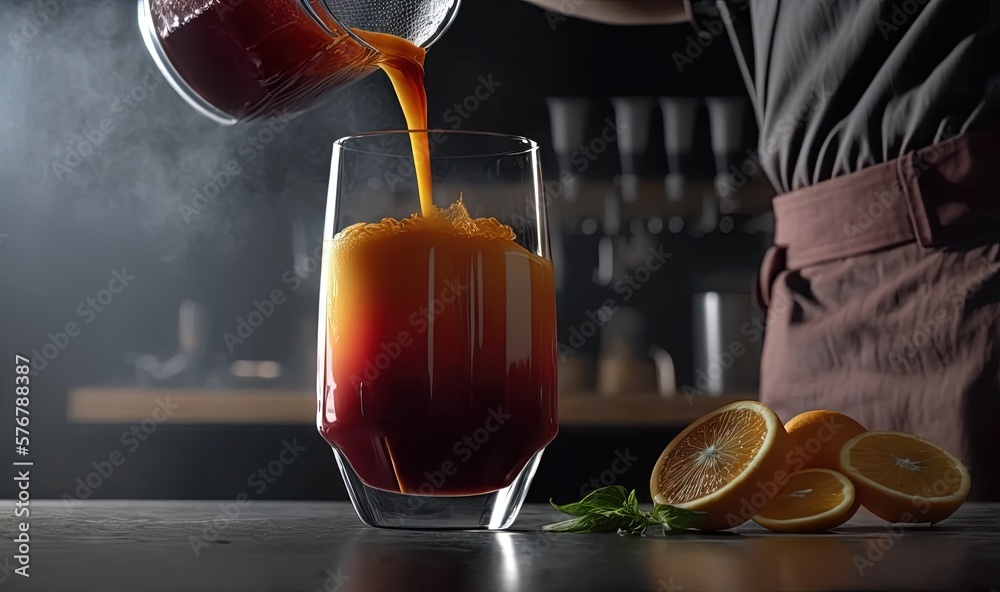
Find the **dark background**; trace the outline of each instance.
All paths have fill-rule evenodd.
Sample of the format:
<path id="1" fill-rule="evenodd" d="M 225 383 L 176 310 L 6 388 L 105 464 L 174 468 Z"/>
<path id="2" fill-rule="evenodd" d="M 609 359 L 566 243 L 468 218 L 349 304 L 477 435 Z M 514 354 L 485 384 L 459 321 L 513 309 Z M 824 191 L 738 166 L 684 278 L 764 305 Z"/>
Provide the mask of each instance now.
<path id="1" fill-rule="evenodd" d="M 117 448 L 127 425 L 75 425 L 66 422 L 66 390 L 81 385 L 125 385 L 134 383 L 131 361 L 142 352 L 166 357 L 176 349 L 178 304 L 191 297 L 210 304 L 213 337 L 231 329 L 235 318 L 275 287 L 292 263 L 292 224 L 297 219 L 317 238 L 325 201 L 332 140 L 354 132 L 404 127 L 387 79 L 378 72 L 291 122 L 251 163 L 238 150 L 242 141 L 261 130 L 262 122 L 222 128 L 196 114 L 161 79 L 140 40 L 133 2 L 121 0 L 0 1 L 0 352 L 2 384 L 12 385 L 13 355 L 43 347 L 72 320 L 83 329 L 32 381 L 33 497 L 60 497 Z M 620 28 L 553 18 L 542 10 L 515 0 L 467 0 L 451 30 L 430 50 L 427 66 L 430 126 L 447 126 L 442 115 L 474 90 L 481 75 L 502 83 L 461 128 L 526 135 L 543 144 L 546 178 L 558 177 L 544 98 L 551 96 L 595 97 L 594 127 L 612 113 L 608 97 L 746 95 L 727 38 L 718 38 L 682 73 L 675 67 L 670 54 L 684 51 L 694 33 L 690 25 Z M 283 442 L 295 440 L 308 449 L 261 498 L 344 498 L 344 490 L 329 449 L 311 426 L 183 426 L 163 424 L 96 493 L 95 497 L 180 498 L 231 498 L 246 488 L 246 476 L 277 457 Z M 571 496 L 610 465 L 617 450 L 640 458 L 619 481 L 643 491 L 653 461 L 673 434 L 671 429 L 564 427 L 544 458 L 532 490 L 532 500 Z M 708 236 L 702 242 L 675 244 L 675 272 L 640 303 L 657 329 L 655 338 L 676 357 L 679 385 L 691 380 L 690 271 L 756 262 L 757 250 Z M 221 357 L 278 360 L 294 365 L 303 332 L 314 331 L 318 276 L 312 278 L 232 357 L 220 338 L 211 342 Z M 243 170 L 194 218 L 187 222 L 179 209 L 235 157 Z M 77 308 L 123 268 L 136 279 L 87 325 Z M 70 172 L 56 166 L 109 116 L 117 123 Z M 646 164 L 657 176 L 667 172 L 658 110 Z M 581 302 L 600 302 L 600 292 L 560 295 L 561 331 Z M 160 83 L 135 107 L 123 111 L 120 100 L 152 72 Z M 608 150 L 588 173 L 590 179 L 609 182 L 618 170 L 617 154 Z M 701 114 L 696 168 L 709 177 L 714 171 Z M 11 417 L 13 388 L 4 388 L 2 417 Z M 39 24 L 38 14 L 53 5 L 55 14 Z M 11 496 L 10 480 L 4 480 L 0 493 Z"/>

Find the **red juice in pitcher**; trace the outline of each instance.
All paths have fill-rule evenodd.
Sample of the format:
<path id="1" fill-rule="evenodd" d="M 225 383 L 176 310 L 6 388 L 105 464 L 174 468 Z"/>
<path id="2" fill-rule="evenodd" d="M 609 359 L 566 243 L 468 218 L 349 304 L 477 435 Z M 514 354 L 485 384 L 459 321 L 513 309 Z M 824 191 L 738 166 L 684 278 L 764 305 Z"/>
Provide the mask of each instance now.
<path id="1" fill-rule="evenodd" d="M 237 120 L 299 112 L 321 95 L 353 82 L 374 69 L 377 52 L 359 42 L 331 19 L 319 0 L 245 0 L 238 2 L 223 0 L 147 0 L 154 35 L 168 62 L 195 94 L 216 109 Z"/>

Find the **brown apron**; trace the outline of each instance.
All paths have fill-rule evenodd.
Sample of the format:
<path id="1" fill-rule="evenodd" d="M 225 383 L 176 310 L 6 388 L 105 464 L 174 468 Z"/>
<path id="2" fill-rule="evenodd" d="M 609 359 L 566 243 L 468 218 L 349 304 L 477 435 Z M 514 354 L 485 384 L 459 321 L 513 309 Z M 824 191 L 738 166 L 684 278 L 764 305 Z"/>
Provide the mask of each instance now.
<path id="1" fill-rule="evenodd" d="M 905 431 L 937 443 L 966 461 L 972 474 L 974 498 L 1000 500 L 1000 303 L 1000 130 L 963 134 L 886 163 L 780 196 L 773 201 L 776 221 L 775 243 L 762 264 L 758 296 L 767 309 L 767 324 L 761 371 L 761 399 L 785 420 L 808 409 L 833 409 L 850 415 L 870 429 Z"/>

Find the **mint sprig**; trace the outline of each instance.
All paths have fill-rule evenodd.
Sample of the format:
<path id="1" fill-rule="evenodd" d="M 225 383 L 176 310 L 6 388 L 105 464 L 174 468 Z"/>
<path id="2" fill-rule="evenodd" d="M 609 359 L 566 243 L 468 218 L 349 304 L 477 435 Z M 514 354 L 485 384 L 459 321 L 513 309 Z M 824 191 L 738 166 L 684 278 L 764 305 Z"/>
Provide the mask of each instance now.
<path id="1" fill-rule="evenodd" d="M 575 518 L 544 526 L 544 530 L 554 532 L 583 533 L 598 533 L 617 532 L 621 534 L 642 535 L 649 526 L 662 525 L 665 531 L 677 531 L 689 528 L 702 513 L 678 508 L 663 504 L 655 504 L 651 512 L 644 512 L 639 506 L 635 491 L 628 492 L 623 486 L 610 486 L 593 491 L 578 502 L 559 505 L 550 500 L 551 506 Z"/>

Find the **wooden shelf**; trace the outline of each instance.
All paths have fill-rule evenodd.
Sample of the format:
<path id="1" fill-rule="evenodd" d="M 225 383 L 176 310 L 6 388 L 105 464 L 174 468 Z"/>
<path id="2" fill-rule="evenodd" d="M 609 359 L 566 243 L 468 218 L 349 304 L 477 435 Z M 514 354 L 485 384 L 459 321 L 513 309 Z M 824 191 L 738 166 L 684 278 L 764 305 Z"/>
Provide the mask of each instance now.
<path id="1" fill-rule="evenodd" d="M 731 395 L 714 397 L 704 396 L 689 397 L 682 395 L 671 397 L 663 397 L 653 394 L 602 396 L 588 393 L 576 395 L 561 395 L 559 401 L 559 420 L 561 425 L 587 425 L 592 426 L 645 425 L 685 426 L 705 414 L 731 402 L 748 399 L 756 399 L 757 395 Z"/>
<path id="2" fill-rule="evenodd" d="M 151 417 L 154 411 L 160 407 L 160 401 L 174 407 L 166 423 L 175 424 L 302 424 L 315 423 L 316 397 L 312 392 L 268 389 L 253 390 L 160 389 L 90 387 L 71 390 L 68 395 L 67 418 L 71 423 L 135 423 Z"/>
<path id="3" fill-rule="evenodd" d="M 639 185 L 639 199 L 626 205 L 632 216 L 658 216 L 664 218 L 675 216 L 693 216 L 698 214 L 703 206 L 701 196 L 713 193 L 716 189 L 712 180 L 700 179 L 689 179 L 686 184 L 687 197 L 679 201 L 671 201 L 666 198 L 662 179 L 641 179 Z M 607 196 L 616 194 L 618 189 L 612 182 L 588 181 L 580 185 L 580 193 L 573 202 L 565 202 L 562 206 L 563 210 L 576 216 L 585 216 L 600 219 L 605 215 L 606 201 Z M 742 212 L 753 215 L 771 211 L 771 203 L 776 193 L 765 176 L 757 174 L 739 187 L 731 198 L 740 205 Z"/>
<path id="4" fill-rule="evenodd" d="M 172 424 L 311 424 L 315 422 L 316 402 L 314 394 L 308 391 L 246 390 L 155 389 L 95 387 L 71 390 L 68 397 L 67 418 L 71 423 L 94 424 L 124 424 L 137 423 L 152 417 L 157 408 L 171 407 L 168 422 Z M 561 425 L 611 426 L 624 425 L 649 425 L 682 426 L 708 412 L 733 401 L 755 397 L 756 395 L 688 398 L 684 396 L 665 398 L 653 394 L 605 397 L 593 394 L 560 395 L 559 421 Z M 162 417 L 164 411 L 158 411 L 155 416 Z"/>

